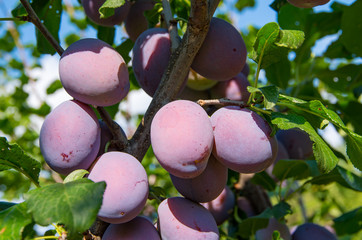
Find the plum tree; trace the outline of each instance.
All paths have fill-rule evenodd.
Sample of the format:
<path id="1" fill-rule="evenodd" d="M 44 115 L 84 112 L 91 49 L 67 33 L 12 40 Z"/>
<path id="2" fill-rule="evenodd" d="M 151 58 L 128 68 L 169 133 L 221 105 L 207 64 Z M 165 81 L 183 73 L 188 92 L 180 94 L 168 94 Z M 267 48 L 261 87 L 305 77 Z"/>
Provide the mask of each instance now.
<path id="1" fill-rule="evenodd" d="M 335 240 L 337 239 L 334 234 L 329 231 L 325 228 L 317 224 L 311 223 L 304 223 L 296 228 L 292 235 L 292 240 L 302 240 L 309 239 L 328 240 Z"/>
<path id="2" fill-rule="evenodd" d="M 321 5 L 323 5 L 329 2 L 331 0 L 287 0 L 289 3 L 297 7 L 302 8 L 312 8 Z"/>
<path id="3" fill-rule="evenodd" d="M 77 169 L 87 169 L 95 159 L 100 147 L 100 126 L 96 116 L 92 109 L 87 105 L 78 101 L 71 100 L 62 103 L 55 108 L 46 118 L 42 125 L 39 138 L 40 149 L 45 160 L 50 167 L 57 172 L 66 175 Z"/>
<path id="4" fill-rule="evenodd" d="M 161 78 L 168 64 L 169 59 L 171 54 L 171 43 L 170 36 L 167 29 L 159 28 L 152 28 L 143 32 L 137 39 L 134 45 L 133 50 L 132 66 L 136 79 L 141 87 L 148 95 L 153 96 L 161 80 Z"/>
<path id="5" fill-rule="evenodd" d="M 100 106 L 109 106 L 120 102 L 128 93 L 130 85 L 129 80 L 128 69 L 122 56 L 113 48 L 108 44 L 98 39 L 87 38 L 75 42 L 68 47 L 63 53 L 59 62 L 59 74 L 61 82 L 65 90 L 74 98 L 85 103 Z"/>
<path id="6" fill-rule="evenodd" d="M 144 217 L 138 216 L 128 222 L 119 224 L 110 224 L 110 225 L 105 232 L 102 238 L 104 240 L 142 240 L 146 239 L 153 240 L 159 240 L 161 239 L 157 230 L 151 222 Z"/>
<path id="7" fill-rule="evenodd" d="M 212 154 L 209 159 L 206 167 L 204 171 L 199 175 L 193 178 L 180 178 L 170 174 L 171 179 L 173 184 L 178 191 L 185 197 L 196 202 L 207 202 L 211 201 L 220 195 L 224 188 L 227 182 L 228 171 L 227 167 L 221 164 Z"/>
<path id="8" fill-rule="evenodd" d="M 106 18 L 101 18 L 99 11 L 99 8 L 104 4 L 105 0 L 82 0 L 82 5 L 84 9 L 84 11 L 88 18 L 93 22 L 99 25 L 108 27 L 120 24 L 125 20 L 127 16 L 130 9 L 130 4 L 127 0 L 124 5 L 120 7 L 115 9 L 115 13 L 111 16 Z"/>
<path id="9" fill-rule="evenodd" d="M 217 18 L 212 18 L 208 33 L 199 51 L 195 57 L 191 67 L 194 70 L 201 75 L 209 79 L 216 80 L 226 80 L 231 78 L 241 72 L 246 62 L 246 57 L 247 53 L 244 41 L 239 32 L 229 23 L 224 20 Z"/>
<path id="10" fill-rule="evenodd" d="M 157 211 L 158 213 L 158 226 L 162 239 L 171 239 L 175 240 L 190 239 L 202 239 L 215 240 L 219 239 L 219 232 L 215 220 L 209 211 L 199 204 L 187 199 L 180 197 L 174 197 L 163 200 L 160 204 Z"/>
<path id="11" fill-rule="evenodd" d="M 212 114 L 211 119 L 214 135 L 215 142 L 214 143 L 213 154 L 216 158 L 229 168 L 240 173 L 254 173 L 262 171 L 272 164 L 276 157 L 277 151 L 277 142 L 274 136 L 271 136 L 271 129 L 267 122 L 256 113 L 247 109 L 242 109 L 239 107 L 223 107 Z"/>
<path id="12" fill-rule="evenodd" d="M 142 210 L 146 202 L 148 195 L 148 179 L 145 169 L 139 161 L 131 155 L 123 152 L 114 151 L 112 152 L 108 152 L 99 157 L 97 161 L 91 170 L 88 178 L 95 182 L 105 181 L 107 185 L 103 198 L 103 202 L 101 208 L 98 213 L 98 217 L 104 221 L 111 223 L 125 223 L 135 218 Z"/>
<path id="13" fill-rule="evenodd" d="M 227 220 L 230 216 L 233 210 L 235 203 L 235 196 L 234 194 L 228 186 L 225 186 L 221 193 L 213 200 L 211 201 L 206 203 L 202 203 L 203 206 L 210 211 L 214 218 L 218 226 L 219 225 L 220 225 Z"/>
<path id="14" fill-rule="evenodd" d="M 276 136 L 278 140 L 285 148 L 286 149 L 288 154 L 291 159 L 305 159 L 312 156 L 313 154 L 313 144 L 309 137 L 309 135 L 303 131 L 298 129 L 289 129 L 287 130 L 279 130 L 276 135 Z"/>
<path id="15" fill-rule="evenodd" d="M 127 15 L 127 17 L 124 22 L 125 22 L 125 28 L 127 33 L 129 37 L 132 41 L 136 41 L 139 35 L 148 29 L 148 22 L 145 16 L 145 11 L 147 11 L 153 9 L 155 2 L 154 0 L 139 0 L 134 2 L 133 2 L 131 6 Z"/>
<path id="16" fill-rule="evenodd" d="M 198 176 L 203 172 L 207 165 L 208 160 L 212 150 L 213 142 L 213 133 L 210 120 L 204 109 L 197 104 L 193 102 L 185 100 L 176 100 L 165 105 L 157 112 L 152 121 L 150 130 L 152 147 L 155 155 L 161 166 L 167 170 L 171 174 L 181 178 L 192 178 Z"/>

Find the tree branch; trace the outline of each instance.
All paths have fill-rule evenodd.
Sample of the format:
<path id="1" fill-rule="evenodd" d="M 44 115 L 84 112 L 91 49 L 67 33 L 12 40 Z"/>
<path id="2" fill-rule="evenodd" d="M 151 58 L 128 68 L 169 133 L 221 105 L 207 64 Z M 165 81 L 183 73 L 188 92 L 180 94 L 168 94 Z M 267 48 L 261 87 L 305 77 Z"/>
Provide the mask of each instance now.
<path id="1" fill-rule="evenodd" d="M 130 144 L 126 151 L 141 161 L 142 160 L 150 145 L 150 128 L 152 120 L 157 111 L 164 105 L 176 98 L 182 87 L 183 83 L 189 72 L 190 67 L 194 58 L 202 44 L 208 31 L 211 17 L 214 14 L 209 12 L 208 0 L 191 0 L 191 11 L 187 30 L 183 38 L 179 47 L 172 53 L 168 67 L 163 76 L 159 87 L 153 97 L 153 99 L 148 108 L 141 123 L 130 141 Z"/>
<path id="2" fill-rule="evenodd" d="M 60 55 L 62 55 L 64 51 L 64 50 L 55 39 L 52 35 L 42 23 L 41 21 L 28 1 L 24 0 L 20 0 L 22 4 L 26 10 L 28 14 L 28 16 L 27 21 L 32 22 L 38 29 L 42 34 L 49 42 L 57 52 Z"/>
<path id="3" fill-rule="evenodd" d="M 163 8 L 163 13 L 166 24 L 170 35 L 171 43 L 171 52 L 175 51 L 179 45 L 180 43 L 178 34 L 177 29 L 177 21 L 174 20 L 171 9 L 170 5 L 169 0 L 162 0 Z"/>
<path id="4" fill-rule="evenodd" d="M 202 100 L 198 100 L 197 102 L 200 106 L 204 107 L 205 106 L 211 105 L 224 106 L 239 106 L 242 108 L 247 107 L 247 105 L 242 101 L 237 101 L 224 98 L 220 99 L 216 99 Z"/>

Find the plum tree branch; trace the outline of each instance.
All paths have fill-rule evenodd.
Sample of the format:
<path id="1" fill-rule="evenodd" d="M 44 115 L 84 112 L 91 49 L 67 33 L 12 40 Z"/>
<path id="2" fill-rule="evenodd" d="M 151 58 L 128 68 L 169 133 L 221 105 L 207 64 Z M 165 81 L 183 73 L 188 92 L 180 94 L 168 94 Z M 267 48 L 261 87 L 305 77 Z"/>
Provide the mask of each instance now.
<path id="1" fill-rule="evenodd" d="M 130 144 L 126 151 L 134 156 L 141 161 L 142 160 L 150 145 L 150 128 L 153 117 L 162 106 L 175 99 L 180 91 L 187 76 L 191 65 L 194 58 L 202 44 L 207 34 L 211 18 L 214 12 L 209 12 L 209 2 L 206 0 L 191 0 L 191 9 L 188 27 L 179 47 L 172 53 L 168 67 L 163 76 L 160 85 L 154 95 L 153 99 L 148 108 L 141 123 L 130 141 Z"/>
<path id="2" fill-rule="evenodd" d="M 171 43 L 171 50 L 172 52 L 176 50 L 180 43 L 178 34 L 177 29 L 177 21 L 174 20 L 171 9 L 170 5 L 169 0 L 162 0 L 163 8 L 163 13 L 166 24 L 170 35 Z"/>
<path id="3" fill-rule="evenodd" d="M 57 52 L 60 55 L 62 55 L 64 51 L 64 49 L 63 49 L 52 35 L 47 29 L 41 21 L 28 1 L 24 0 L 20 0 L 20 1 L 26 10 L 28 14 L 28 16 L 26 20 L 33 23 L 38 29 L 42 34 L 49 42 Z"/>
<path id="4" fill-rule="evenodd" d="M 220 99 L 216 99 L 200 100 L 197 101 L 197 103 L 202 107 L 210 105 L 225 106 L 240 106 L 241 108 L 248 107 L 243 101 L 237 101 L 224 98 Z"/>

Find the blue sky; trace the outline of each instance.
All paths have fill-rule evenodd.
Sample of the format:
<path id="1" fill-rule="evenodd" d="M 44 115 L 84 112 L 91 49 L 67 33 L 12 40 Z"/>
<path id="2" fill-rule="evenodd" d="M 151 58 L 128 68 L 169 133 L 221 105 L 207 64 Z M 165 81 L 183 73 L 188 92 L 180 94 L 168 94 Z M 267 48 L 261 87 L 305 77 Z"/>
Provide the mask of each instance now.
<path id="1" fill-rule="evenodd" d="M 242 30 L 247 28 L 250 24 L 260 27 L 264 25 L 269 22 L 276 21 L 276 12 L 268 6 L 274 1 L 272 0 L 256 0 L 256 6 L 253 8 L 248 8 L 240 13 L 234 10 L 230 11 L 235 22 L 236 27 Z M 35 34 L 34 27 L 30 23 L 22 26 L 21 31 L 22 41 L 25 43 L 35 42 Z M 0 0 L 0 17 L 11 17 L 11 10 L 21 1 Z M 61 24 L 60 34 L 61 38 L 62 38 L 71 32 L 77 32 L 69 23 L 67 15 L 63 13 L 62 26 Z M 334 2 L 340 2 L 349 5 L 356 0 L 331 0 L 328 4 L 314 8 L 316 12 L 317 11 L 327 11 L 330 9 L 330 5 Z M 122 32 L 121 27 L 118 27 L 116 35 L 116 43 L 120 43 L 122 41 L 122 37 L 127 36 Z M 95 37 L 96 35 L 95 29 L 94 31 L 90 26 L 84 34 L 84 37 Z M 229 9 L 234 5 L 235 0 L 224 0 L 225 5 L 223 9 Z M 78 0 L 63 0 L 64 2 L 68 2 L 74 6 L 79 6 Z M 6 25 L 2 25 L 1 28 L 7 27 Z M 0 33 L 2 32 L 0 28 Z"/>

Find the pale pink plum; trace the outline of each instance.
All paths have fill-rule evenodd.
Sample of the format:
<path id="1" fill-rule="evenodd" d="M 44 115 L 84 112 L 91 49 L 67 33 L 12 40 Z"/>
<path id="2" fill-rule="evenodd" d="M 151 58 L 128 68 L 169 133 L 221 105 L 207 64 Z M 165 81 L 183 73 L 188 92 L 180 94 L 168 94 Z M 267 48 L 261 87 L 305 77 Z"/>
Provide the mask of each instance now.
<path id="1" fill-rule="evenodd" d="M 41 152 L 47 164 L 56 172 L 66 175 L 77 169 L 87 169 L 95 159 L 100 147 L 100 127 L 96 116 L 92 109 L 87 105 L 78 101 L 73 100 L 69 101 L 65 101 L 54 109 L 50 113 L 45 119 L 41 128 L 39 139 Z"/>
<path id="2" fill-rule="evenodd" d="M 151 240 L 161 240 L 160 236 L 158 232 L 152 223 L 144 217 L 138 216 L 128 222 L 119 224 L 110 224 L 102 236 L 102 240 L 146 240 L 144 239 Z"/>
<path id="3" fill-rule="evenodd" d="M 324 227 L 313 223 L 306 223 L 297 227 L 295 231 L 293 232 L 292 236 L 292 240 L 308 240 L 312 239 L 325 240 L 337 240 L 337 237 L 331 232 Z"/>
<path id="4" fill-rule="evenodd" d="M 280 233 L 280 237 L 284 240 L 291 240 L 291 235 L 289 229 L 287 225 L 278 221 L 278 220 L 274 218 L 270 218 L 269 221 L 268 225 L 266 228 L 258 230 L 255 235 L 256 240 L 268 240 L 272 239 L 273 233 L 274 231 L 278 231 Z M 310 240 L 314 238 L 312 238 L 307 239 Z M 314 239 L 318 239 L 319 240 L 320 239 L 316 238 Z"/>
<path id="5" fill-rule="evenodd" d="M 100 106 L 108 106 L 113 105 L 121 101 L 128 93 L 130 86 L 128 73 L 128 69 L 123 58 L 116 50 L 106 43 L 97 39 L 86 38 L 73 43 L 65 50 L 61 57 L 59 65 L 59 73 L 61 82 L 65 90 L 74 98 L 85 103 Z"/>
<path id="6" fill-rule="evenodd" d="M 286 149 L 282 143 L 278 140 L 277 139 L 278 146 L 277 155 L 275 160 L 272 164 L 272 165 L 267 168 L 266 171 L 269 175 L 272 175 L 272 173 L 274 166 L 279 160 L 284 159 L 289 159 L 289 155 Z"/>
<path id="7" fill-rule="evenodd" d="M 331 0 L 287 0 L 289 3 L 297 7 L 302 8 L 312 8 L 321 5 L 323 5 L 329 2 Z"/>
<path id="8" fill-rule="evenodd" d="M 217 98 L 216 99 L 222 98 L 226 98 L 231 100 L 242 101 L 246 103 L 248 101 L 250 94 L 247 90 L 247 86 L 250 86 L 250 84 L 246 77 L 243 73 L 239 73 L 234 77 L 226 81 L 220 82 L 210 90 L 212 99 L 213 98 Z"/>
<path id="9" fill-rule="evenodd" d="M 219 240 L 219 233 L 216 222 L 210 212 L 205 208 L 199 204 L 187 199 L 180 197 L 172 197 L 174 198 L 169 198 L 162 201 L 158 208 L 158 224 L 162 239 L 166 240 L 170 239 L 175 240 L 196 239 Z"/>
<path id="10" fill-rule="evenodd" d="M 310 139 L 308 134 L 305 132 L 296 128 L 295 129 L 281 130 L 279 130 L 276 134 L 277 139 L 283 144 L 291 160 L 292 159 L 307 159 L 307 158 L 312 156 L 313 154 L 313 143 Z"/>
<path id="11" fill-rule="evenodd" d="M 234 194 L 228 186 L 225 186 L 223 190 L 216 199 L 212 200 L 211 202 L 203 203 L 202 204 L 205 208 L 209 210 L 215 219 L 217 225 L 220 225 L 227 220 L 230 216 L 233 210 L 235 203 L 235 196 Z"/>
<path id="12" fill-rule="evenodd" d="M 223 190 L 227 182 L 228 171 L 227 167 L 220 163 L 216 158 L 211 155 L 208 161 L 206 168 L 199 176 L 192 178 L 184 179 L 186 178 L 180 178 L 170 174 L 171 179 L 173 184 L 178 191 L 182 195 L 187 198 L 196 202 L 208 202 L 218 197 Z"/>
<path id="13" fill-rule="evenodd" d="M 247 198 L 243 196 L 239 196 L 237 199 L 237 205 L 239 209 L 243 211 L 246 215 L 247 217 L 251 217 L 256 215 L 255 211 L 248 198 Z"/>
<path id="14" fill-rule="evenodd" d="M 132 4 L 126 19 L 125 20 L 125 28 L 127 33 L 129 37 L 132 41 L 136 41 L 136 40 L 140 34 L 148 29 L 148 22 L 145 16 L 145 11 L 147 11 L 152 10 L 155 4 L 155 0 L 138 0 Z"/>
<path id="15" fill-rule="evenodd" d="M 254 173 L 262 171 L 272 164 L 276 157 L 277 151 L 277 142 L 274 136 L 271 137 L 272 130 L 266 121 L 256 113 L 247 109 L 231 106 L 233 107 L 223 107 L 216 111 L 211 117 L 212 126 L 214 130 L 214 142 L 213 155 L 226 166 L 231 169 L 240 173 Z"/>
<path id="16" fill-rule="evenodd" d="M 236 28 L 232 25 L 224 20 L 217 18 L 212 18 L 210 25 L 209 30 L 205 39 L 191 66 L 193 70 L 194 70 L 201 75 L 209 79 L 223 81 L 231 78 L 241 72 L 246 62 L 247 50 L 243 38 Z"/>
<path id="17" fill-rule="evenodd" d="M 91 170 L 88 178 L 95 182 L 105 181 L 107 185 L 103 196 L 103 200 L 101 208 L 98 213 L 98 217 L 102 220 L 109 223 L 125 223 L 135 218 L 142 210 L 145 205 L 148 195 L 148 179 L 145 169 L 137 159 L 131 155 L 123 152 L 112 151 L 103 154 L 97 161 Z"/>
<path id="18" fill-rule="evenodd" d="M 212 150 L 213 142 L 213 133 L 211 123 L 207 114 L 201 106 L 191 101 L 185 100 L 176 100 L 165 105 L 157 112 L 152 121 L 150 130 L 152 147 L 155 155 L 162 167 L 171 174 L 181 178 L 192 178 L 201 174 L 205 169 Z"/>
<path id="19" fill-rule="evenodd" d="M 99 8 L 103 5 L 106 0 L 82 0 L 82 5 L 84 9 L 85 13 L 90 20 L 95 23 L 102 26 L 110 27 L 121 24 L 126 18 L 130 9 L 130 4 L 127 0 L 124 5 L 120 7 L 115 9 L 115 14 L 107 18 L 100 18 Z"/>
<path id="20" fill-rule="evenodd" d="M 132 66 L 136 79 L 141 87 L 148 95 L 153 96 L 161 80 L 162 76 L 168 65 L 171 53 L 171 43 L 170 36 L 167 30 L 162 28 L 152 28 L 143 32 L 137 39 L 134 45 L 133 50 Z"/>

